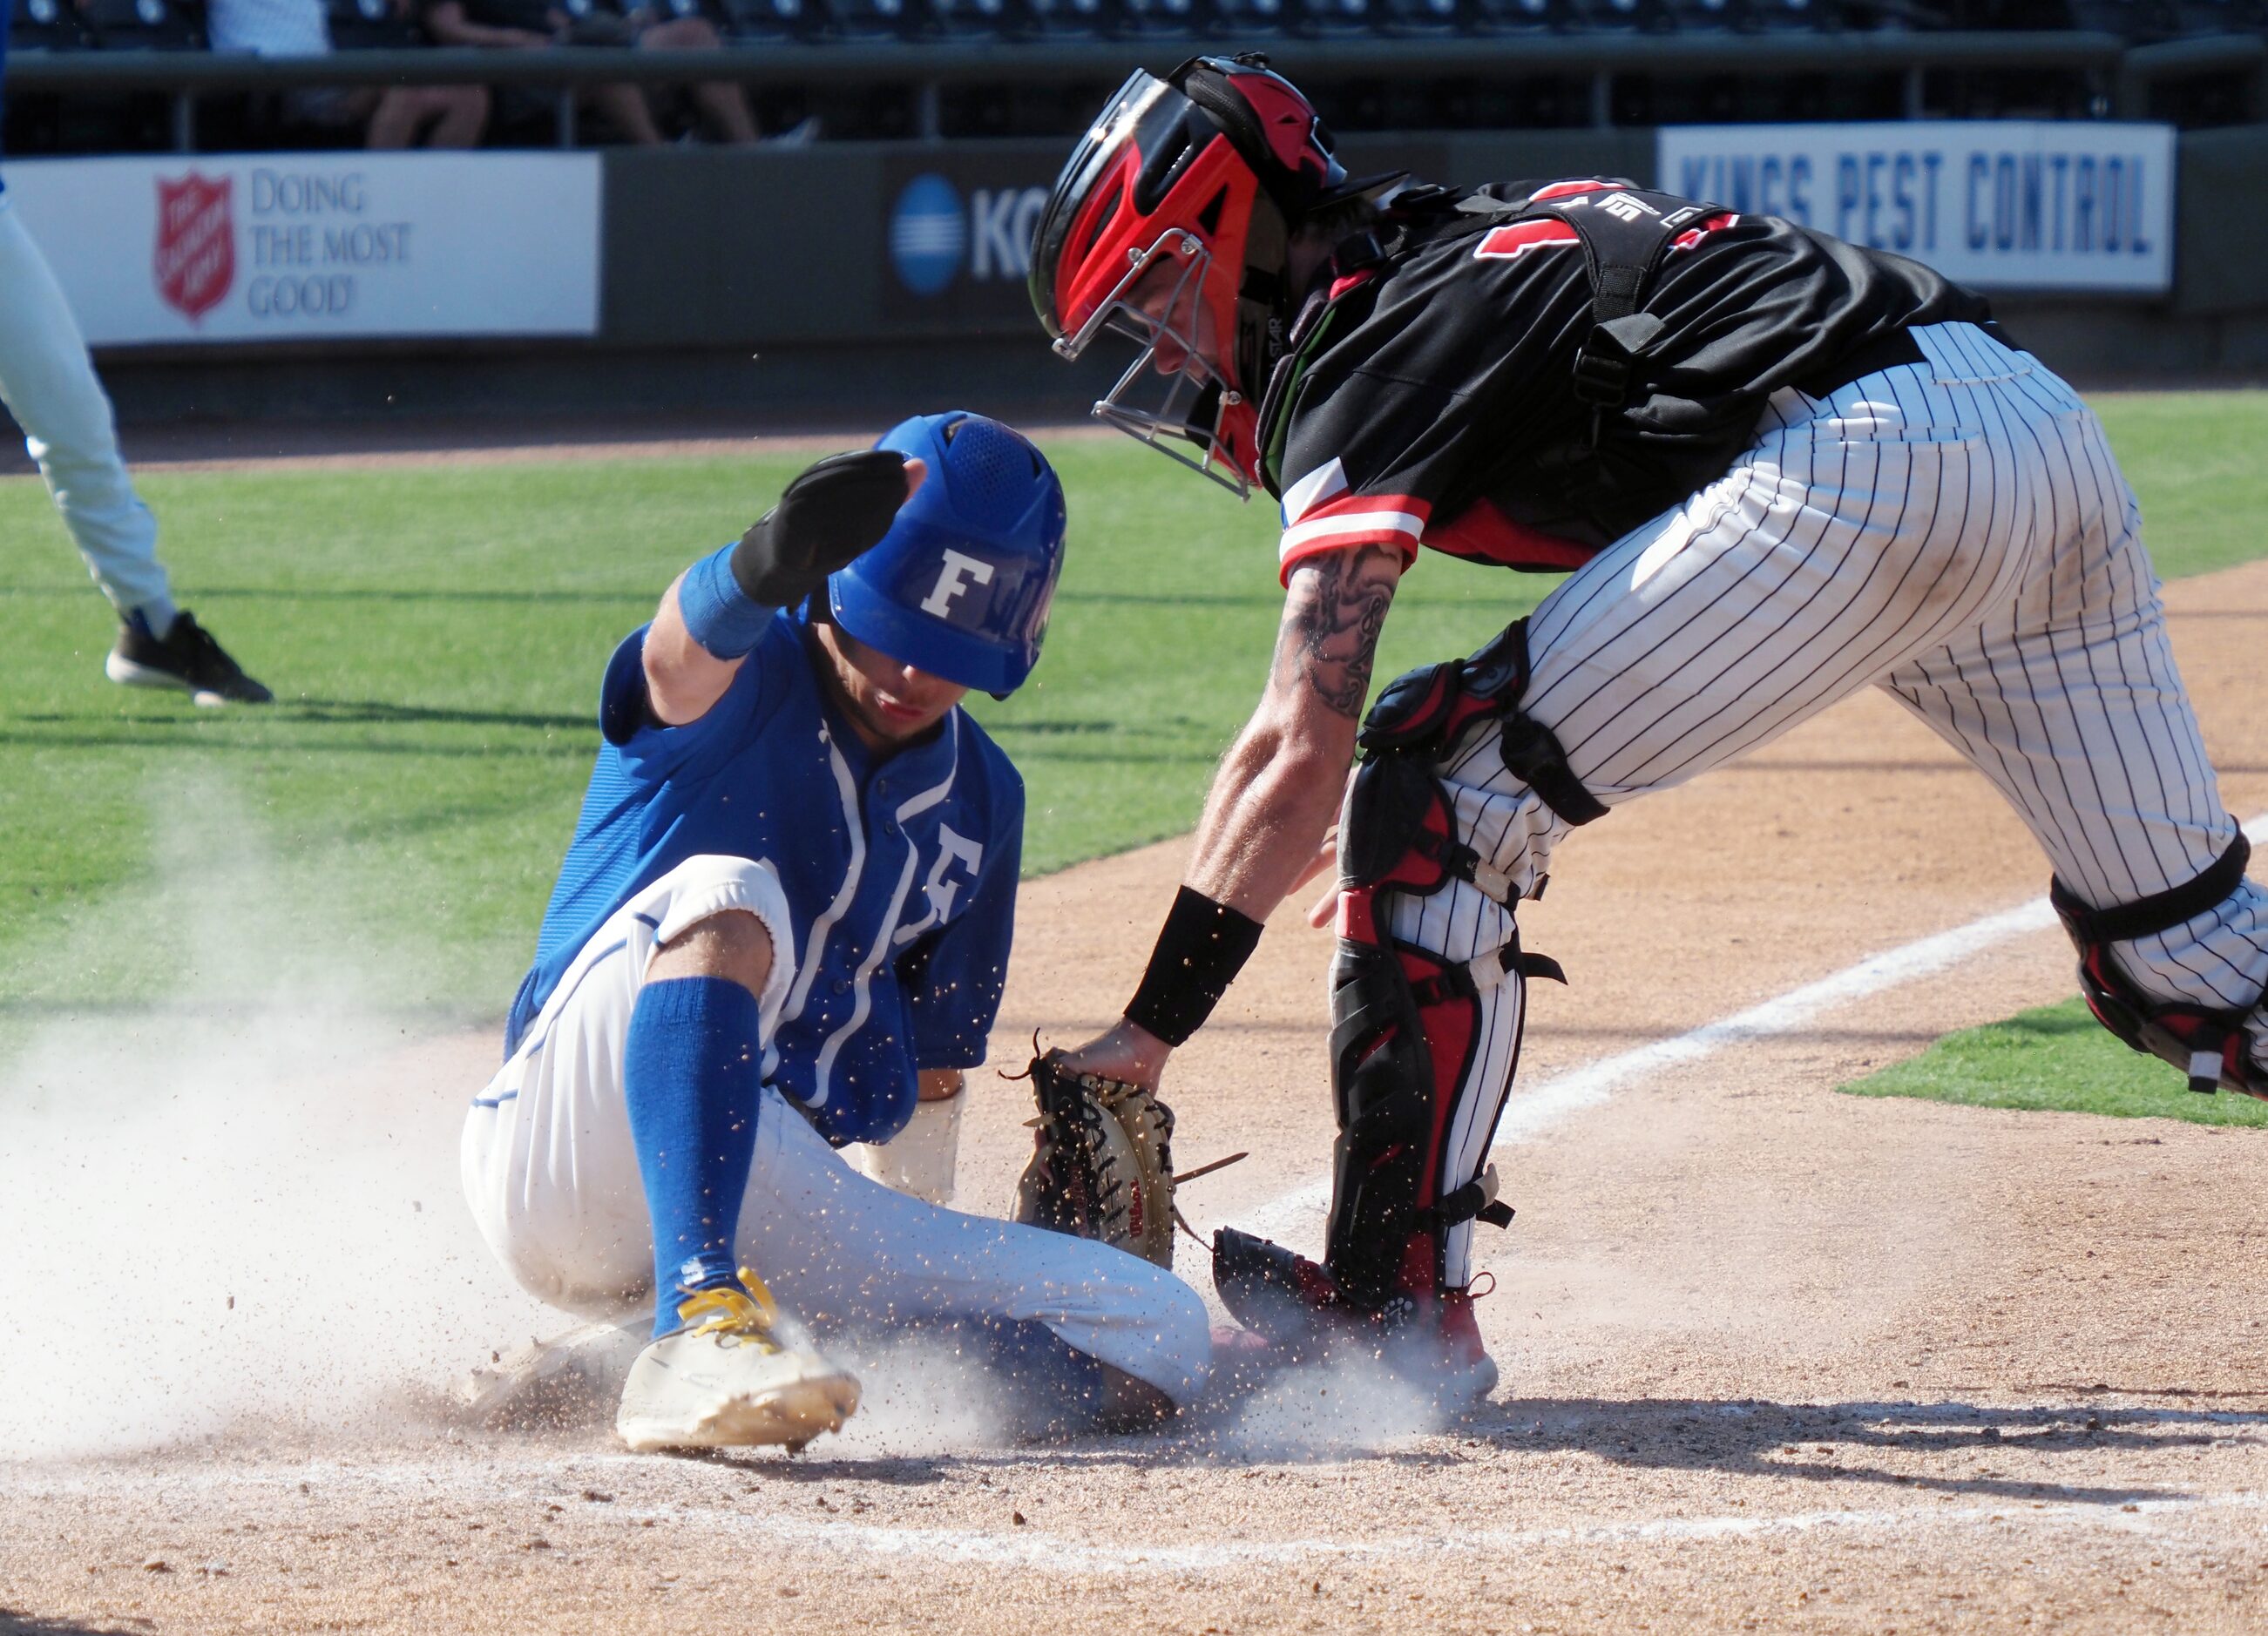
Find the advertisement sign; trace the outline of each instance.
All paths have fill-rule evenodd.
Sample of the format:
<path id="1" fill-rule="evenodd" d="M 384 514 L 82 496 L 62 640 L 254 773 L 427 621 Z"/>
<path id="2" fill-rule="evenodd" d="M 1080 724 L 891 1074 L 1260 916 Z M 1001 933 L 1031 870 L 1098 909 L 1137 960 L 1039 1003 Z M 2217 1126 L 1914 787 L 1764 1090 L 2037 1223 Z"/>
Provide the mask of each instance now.
<path id="1" fill-rule="evenodd" d="M 1745 211 L 1779 216 L 1862 245 L 1912 257 L 1973 288 L 2158 294 L 2171 289 L 2176 142 L 2169 126 L 2113 122 L 1981 121 L 1663 128 L 1658 134 L 1657 184 L 1666 191 Z"/>
<path id="2" fill-rule="evenodd" d="M 599 317 L 600 162 L 597 154 L 389 154 L 362 152 L 50 160 L 7 164 L 7 194 L 51 264 L 91 344 L 98 345 L 424 336 L 592 335 Z"/>
<path id="3" fill-rule="evenodd" d="M 932 152 L 886 158 L 882 194 L 888 271 L 883 283 L 887 316 L 1028 329 L 1034 320 L 1026 287 L 1032 239 L 1060 163 L 1060 157 L 977 152 Z"/>

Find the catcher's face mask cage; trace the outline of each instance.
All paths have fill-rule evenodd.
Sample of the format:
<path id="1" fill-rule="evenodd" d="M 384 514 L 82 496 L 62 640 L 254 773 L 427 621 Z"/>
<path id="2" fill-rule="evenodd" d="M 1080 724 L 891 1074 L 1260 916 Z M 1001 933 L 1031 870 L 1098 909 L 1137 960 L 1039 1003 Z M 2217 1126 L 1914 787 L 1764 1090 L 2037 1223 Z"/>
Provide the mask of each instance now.
<path id="1" fill-rule="evenodd" d="M 1196 58 L 1162 81 L 1138 70 L 1122 87 L 1066 163 L 1035 231 L 1029 285 L 1035 311 L 1064 356 L 1075 358 L 1106 328 L 1131 336 L 1141 351 L 1094 413 L 1244 496 L 1258 476 L 1257 422 L 1250 395 L 1265 376 L 1261 347 L 1280 301 L 1289 223 L 1344 180 L 1315 113 L 1296 90 L 1251 59 Z"/>
<path id="2" fill-rule="evenodd" d="M 1250 492 L 1252 431 L 1237 422 L 1251 420 L 1243 396 L 1217 362 L 1224 354 L 1218 322 L 1204 297 L 1214 256 L 1197 233 L 1168 229 L 1146 248 L 1134 252 L 1130 267 L 1078 331 L 1054 342 L 1055 351 L 1075 359 L 1106 330 L 1131 338 L 1140 350 L 1092 413 L 1101 419 L 1246 498 Z"/>

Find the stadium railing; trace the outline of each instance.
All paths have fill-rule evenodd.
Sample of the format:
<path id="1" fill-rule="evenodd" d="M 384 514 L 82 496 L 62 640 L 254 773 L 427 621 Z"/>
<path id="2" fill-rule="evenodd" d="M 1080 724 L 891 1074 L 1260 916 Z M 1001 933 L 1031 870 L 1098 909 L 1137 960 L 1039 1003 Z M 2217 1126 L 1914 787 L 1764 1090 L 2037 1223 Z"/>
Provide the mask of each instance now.
<path id="1" fill-rule="evenodd" d="M 916 93 L 917 137 L 937 141 L 945 93 L 972 87 L 1116 79 L 1138 64 L 1162 72 L 1191 49 L 1189 40 L 1051 36 L 1016 40 L 948 36 L 924 40 L 837 38 L 815 45 L 777 35 L 763 48 L 687 52 L 601 48 L 523 52 L 424 47 L 346 50 L 308 59 L 147 49 L 18 51 L 9 58 L 9 94 L 152 92 L 170 99 L 175 150 L 195 151 L 198 99 L 235 93 L 324 86 L 467 84 L 522 87 L 555 94 L 558 144 L 576 145 L 575 91 L 625 81 L 651 86 L 732 79 L 758 91 L 910 85 Z M 1637 26 L 1626 31 L 1458 33 L 1312 39 L 1285 35 L 1207 40 L 1207 50 L 1263 49 L 1292 77 L 1321 85 L 1359 80 L 1555 77 L 1587 84 L 1589 124 L 1614 124 L 1612 86 L 1618 77 L 1901 75 L 1907 117 L 1924 114 L 1924 77 L 1936 70 L 2079 72 L 2100 85 L 2096 113 L 2141 118 L 2159 83 L 2221 75 L 2243 84 L 2242 120 L 2263 120 L 2268 37 L 2249 32 L 2139 43 L 2110 31 L 1880 29 L 1829 33 L 1793 30 L 1653 33 Z"/>

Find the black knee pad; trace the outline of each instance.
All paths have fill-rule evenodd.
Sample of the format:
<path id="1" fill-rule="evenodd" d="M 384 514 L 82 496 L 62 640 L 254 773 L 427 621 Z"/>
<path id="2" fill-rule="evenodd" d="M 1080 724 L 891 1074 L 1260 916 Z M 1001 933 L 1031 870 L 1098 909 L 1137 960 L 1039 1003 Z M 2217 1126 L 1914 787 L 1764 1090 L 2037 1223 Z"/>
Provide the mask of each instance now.
<path id="1" fill-rule="evenodd" d="M 1530 678 L 1525 619 L 1517 620 L 1469 658 L 1415 669 L 1395 679 L 1381 693 L 1366 716 L 1357 743 L 1367 757 L 1403 755 L 1421 762 L 1438 761 L 1451 753 L 1476 723 L 1493 719 L 1500 724 L 1499 752 L 1506 768 L 1526 781 L 1542 801 L 1572 827 L 1594 821 L 1609 810 L 1587 790 L 1570 767 L 1565 748 L 1552 730 L 1522 711 L 1520 701 Z"/>
<path id="2" fill-rule="evenodd" d="M 1338 846 L 1340 884 L 1344 889 L 1386 888 L 1422 897 L 1440 890 L 1453 876 L 1470 879 L 1479 855 L 1458 840 L 1454 809 L 1446 788 L 1421 763 L 1403 753 L 1375 755 L 1359 767 L 1343 808 Z"/>

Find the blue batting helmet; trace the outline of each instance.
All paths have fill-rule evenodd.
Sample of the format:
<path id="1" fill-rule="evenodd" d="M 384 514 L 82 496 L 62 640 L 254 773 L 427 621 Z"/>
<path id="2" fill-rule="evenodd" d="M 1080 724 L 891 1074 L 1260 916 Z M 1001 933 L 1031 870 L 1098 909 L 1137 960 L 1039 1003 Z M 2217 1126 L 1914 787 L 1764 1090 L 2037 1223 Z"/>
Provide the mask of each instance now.
<path id="1" fill-rule="evenodd" d="M 1042 454 L 1023 436 L 983 416 L 956 411 L 905 420 L 875 445 L 926 461 L 929 475 L 902 508 L 884 539 L 828 579 L 828 603 L 836 623 L 857 640 L 911 666 L 1003 698 L 1025 680 L 1039 657 L 1064 543 L 1067 510 L 1060 482 Z"/>

